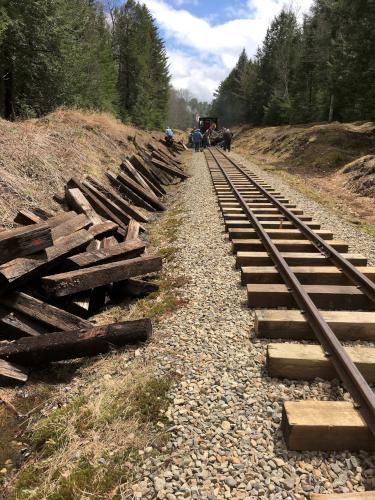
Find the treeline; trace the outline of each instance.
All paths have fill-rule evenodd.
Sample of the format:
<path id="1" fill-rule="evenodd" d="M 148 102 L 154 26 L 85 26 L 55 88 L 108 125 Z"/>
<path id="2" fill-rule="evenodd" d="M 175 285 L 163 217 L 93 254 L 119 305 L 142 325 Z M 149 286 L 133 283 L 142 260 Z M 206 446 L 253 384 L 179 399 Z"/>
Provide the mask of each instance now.
<path id="1" fill-rule="evenodd" d="M 61 106 L 79 107 L 85 109 L 112 112 L 123 119 L 141 127 L 149 128 L 164 126 L 166 118 L 169 88 L 169 76 L 167 59 L 163 41 L 159 35 L 154 20 L 146 7 L 134 0 L 128 0 L 121 6 L 105 12 L 101 3 L 94 0 L 3 0 L 0 9 L 0 116 L 8 119 L 41 116 Z"/>
<path id="2" fill-rule="evenodd" d="M 177 128 L 183 130 L 197 126 L 197 118 L 201 116 L 207 116 L 211 105 L 207 102 L 199 102 L 188 90 L 184 89 L 177 90 L 171 87 L 170 92 L 168 110 L 168 125 L 173 128 Z"/>
<path id="3" fill-rule="evenodd" d="M 315 0 L 309 15 L 304 16 L 302 24 L 298 22 L 296 14 L 290 9 L 285 9 L 272 21 L 262 44 L 254 58 L 248 58 L 245 51 L 241 54 L 236 66 L 218 88 L 212 106 L 212 112 L 220 117 L 222 122 L 228 126 L 241 123 L 247 123 L 271 125 L 333 120 L 346 121 L 375 119 L 375 0 Z"/>

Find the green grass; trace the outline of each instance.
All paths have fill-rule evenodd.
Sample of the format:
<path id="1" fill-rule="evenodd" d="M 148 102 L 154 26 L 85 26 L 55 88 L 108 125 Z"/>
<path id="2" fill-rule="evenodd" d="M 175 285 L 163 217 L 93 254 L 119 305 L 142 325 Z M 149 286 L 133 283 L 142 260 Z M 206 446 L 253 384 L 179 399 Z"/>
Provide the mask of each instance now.
<path id="1" fill-rule="evenodd" d="M 128 487 L 133 480 L 136 466 L 140 464 L 142 457 L 139 450 L 152 444 L 156 451 L 166 442 L 166 433 L 160 430 L 160 422 L 166 423 L 165 412 L 169 403 L 167 395 L 174 381 L 172 376 L 156 376 L 144 370 L 133 370 L 131 376 L 123 380 L 121 366 L 118 366 L 118 380 L 114 383 L 110 382 L 108 386 L 103 382 L 101 387 L 102 393 L 95 403 L 95 389 L 98 385 L 98 381 L 94 380 L 88 385 L 83 394 L 73 398 L 66 406 L 52 410 L 48 416 L 37 421 L 30 430 L 30 441 L 34 449 L 33 457 L 27 465 L 19 472 L 8 496 L 9 500 L 37 500 L 47 498 L 52 500 L 81 499 L 83 492 L 93 498 L 121 498 L 120 493 L 121 488 Z M 94 436 L 100 436 L 100 441 L 93 446 Z M 129 440 L 123 438 L 131 431 Z"/>

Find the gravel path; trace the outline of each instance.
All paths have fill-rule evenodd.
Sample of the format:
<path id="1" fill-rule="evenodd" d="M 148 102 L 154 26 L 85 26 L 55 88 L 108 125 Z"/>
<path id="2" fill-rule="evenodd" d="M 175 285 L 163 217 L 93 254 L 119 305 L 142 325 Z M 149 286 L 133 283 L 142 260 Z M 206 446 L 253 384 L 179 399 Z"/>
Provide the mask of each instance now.
<path id="1" fill-rule="evenodd" d="M 186 182 L 182 197 L 186 215 L 176 243 L 179 249 L 176 267 L 192 280 L 183 291 L 189 302 L 156 328 L 155 341 L 148 348 L 148 355 L 156 359 L 161 372 L 175 371 L 181 376 L 171 395 L 171 404 L 167 414 L 171 421 L 170 440 L 165 450 L 165 458 L 147 458 L 144 462 L 141 477 L 133 490 L 135 498 L 186 498 L 203 499 L 242 498 L 272 500 L 309 498 L 310 492 L 335 492 L 363 491 L 366 478 L 374 477 L 374 458 L 365 453 L 305 453 L 287 452 L 280 429 L 282 402 L 287 399 L 331 398 L 342 397 L 342 390 L 335 384 L 316 381 L 312 383 L 294 383 L 268 378 L 264 370 L 266 342 L 254 339 L 252 331 L 253 314 L 246 306 L 246 292 L 240 285 L 239 272 L 234 269 L 234 260 L 223 226 L 208 170 L 202 154 L 193 155 L 192 168 L 193 176 Z M 282 185 L 277 178 L 274 185 Z"/>

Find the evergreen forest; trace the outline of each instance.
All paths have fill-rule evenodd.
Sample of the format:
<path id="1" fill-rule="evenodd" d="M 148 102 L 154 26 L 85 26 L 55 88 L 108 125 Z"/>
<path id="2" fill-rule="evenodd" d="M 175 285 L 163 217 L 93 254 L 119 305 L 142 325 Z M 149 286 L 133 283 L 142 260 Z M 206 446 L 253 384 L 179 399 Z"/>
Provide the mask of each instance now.
<path id="1" fill-rule="evenodd" d="M 170 84 L 167 56 L 163 41 L 148 9 L 142 4 L 133 0 L 126 0 L 123 5 L 104 9 L 103 3 L 93 0 L 0 0 L 0 116 L 10 120 L 20 118 L 41 116 L 61 106 L 74 107 L 82 109 L 112 112 L 123 120 L 144 128 L 163 127 L 166 122 Z"/>
<path id="2" fill-rule="evenodd" d="M 311 12 L 300 21 L 292 8 L 285 8 L 271 23 L 262 44 L 253 58 L 249 58 L 244 50 L 241 54 L 237 63 L 226 79 L 222 81 L 215 95 L 211 110 L 212 114 L 217 115 L 226 127 L 242 123 L 261 125 L 274 125 L 338 120 L 338 121 L 375 120 L 375 0 L 314 0 Z"/>

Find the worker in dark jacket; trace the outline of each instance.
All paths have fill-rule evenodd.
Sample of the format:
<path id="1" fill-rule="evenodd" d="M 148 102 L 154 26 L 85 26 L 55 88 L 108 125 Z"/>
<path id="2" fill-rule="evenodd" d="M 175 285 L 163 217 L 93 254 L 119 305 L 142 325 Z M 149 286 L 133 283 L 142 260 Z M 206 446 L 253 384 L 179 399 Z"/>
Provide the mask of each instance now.
<path id="1" fill-rule="evenodd" d="M 203 149 L 204 149 L 210 146 L 210 129 L 207 129 L 203 135 L 203 141 L 202 146 L 203 144 Z"/>
<path id="2" fill-rule="evenodd" d="M 199 128 L 196 128 L 193 133 L 193 141 L 195 149 L 195 152 L 199 152 L 201 149 L 201 147 L 203 136 Z"/>
<path id="3" fill-rule="evenodd" d="M 223 134 L 223 147 L 224 151 L 226 151 L 230 152 L 231 147 L 231 143 L 233 136 L 233 134 L 229 129 L 225 128 Z"/>

